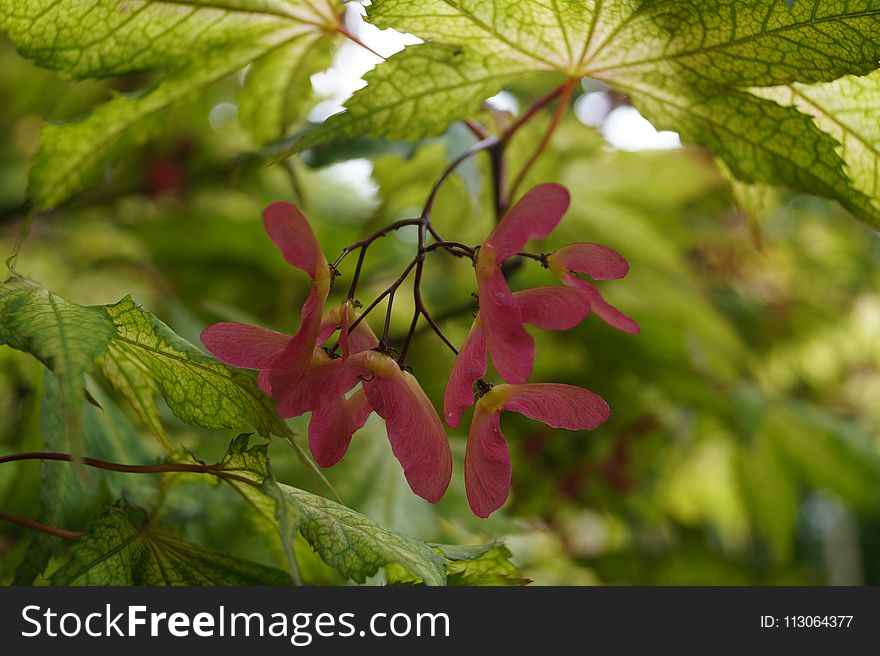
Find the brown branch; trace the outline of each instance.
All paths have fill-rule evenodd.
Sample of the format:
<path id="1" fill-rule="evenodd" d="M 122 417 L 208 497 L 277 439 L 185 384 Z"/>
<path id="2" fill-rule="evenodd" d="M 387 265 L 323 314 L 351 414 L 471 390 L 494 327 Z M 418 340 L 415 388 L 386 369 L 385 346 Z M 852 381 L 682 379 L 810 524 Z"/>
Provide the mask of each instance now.
<path id="1" fill-rule="evenodd" d="M 483 140 L 489 137 L 490 135 L 486 128 L 482 125 L 474 120 L 469 119 L 464 121 L 465 125 L 478 140 Z"/>
<path id="2" fill-rule="evenodd" d="M 7 513 L 0 512 L 0 520 L 5 521 L 38 530 L 53 536 L 72 541 L 82 537 L 84 533 L 76 531 L 71 531 L 47 525 L 32 519 L 25 518 Z"/>
<path id="3" fill-rule="evenodd" d="M 219 465 L 185 464 L 133 465 L 115 463 L 87 457 L 77 458 L 70 454 L 49 452 L 27 452 L 0 457 L 0 464 L 12 462 L 33 460 L 48 461 L 78 462 L 94 468 L 122 473 L 141 474 L 182 473 L 209 474 L 225 479 L 258 486 L 256 482 L 221 469 Z"/>

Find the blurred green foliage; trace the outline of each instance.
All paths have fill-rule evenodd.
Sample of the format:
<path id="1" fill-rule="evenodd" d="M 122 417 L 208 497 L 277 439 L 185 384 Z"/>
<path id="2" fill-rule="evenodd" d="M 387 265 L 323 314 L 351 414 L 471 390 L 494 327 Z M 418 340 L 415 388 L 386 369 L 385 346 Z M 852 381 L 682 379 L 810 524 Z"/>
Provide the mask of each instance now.
<path id="1" fill-rule="evenodd" d="M 513 492 L 507 507 L 486 522 L 473 517 L 463 496 L 464 431 L 450 433 L 456 463 L 452 486 L 443 502 L 434 507 L 411 494 L 375 416 L 355 438 L 349 455 L 326 474 L 346 503 L 385 527 L 437 543 L 488 543 L 502 537 L 524 576 L 540 584 L 880 584 L 880 340 L 880 243 L 873 232 L 831 204 L 808 197 L 786 197 L 764 214 L 759 251 L 747 220 L 733 208 L 728 187 L 711 159 L 698 150 L 619 152 L 571 116 L 529 179 L 560 181 L 573 191 L 573 207 L 547 248 L 578 240 L 606 243 L 630 260 L 631 275 L 603 286 L 603 294 L 642 324 L 641 336 L 621 335 L 593 318 L 569 333 L 539 333 L 535 378 L 583 385 L 608 399 L 612 419 L 591 434 L 557 431 L 511 414 L 503 420 L 513 456 Z M 303 206 L 331 260 L 346 245 L 393 219 L 417 215 L 432 181 L 471 138 L 457 125 L 445 137 L 408 147 L 380 142 L 360 145 L 357 160 L 346 161 L 351 150 L 320 149 L 307 158 L 270 167 L 244 159 L 230 165 L 230 154 L 253 146 L 233 117 L 218 122 L 216 107 L 231 100 L 238 79 L 231 79 L 176 111 L 161 139 L 128 154 L 100 186 L 49 215 L 36 216 L 15 265 L 19 271 L 81 305 L 113 303 L 128 294 L 195 344 L 202 328 L 216 320 L 243 320 L 291 333 L 308 288 L 305 278 L 285 265 L 261 229 L 259 213 L 271 200 L 288 199 Z M 10 255 L 21 236 L 27 165 L 38 147 L 40 120 L 69 118 L 127 83 L 67 83 L 25 61 L 4 44 L 0 59 L 0 245 Z M 147 504 L 180 539 L 273 567 L 285 568 L 285 555 L 230 488 L 183 475 L 145 481 L 116 475 L 56 481 L 58 485 L 101 485 L 132 502 Z M 0 454 L 51 448 L 51 431 L 40 430 L 45 371 L 32 357 L 0 347 Z M 464 243 L 478 243 L 491 227 L 488 166 L 482 158 L 443 187 L 434 219 L 441 233 Z M 87 406 L 87 447 L 98 436 L 132 460 L 158 455 L 157 444 L 125 404 L 97 379 L 87 385 L 101 407 Z M 454 340 L 461 342 L 470 324 L 474 275 L 468 264 L 438 252 L 426 270 L 426 298 Z M 29 517 L 40 514 L 40 465 L 30 462 L 0 466 L 0 510 Z M 371 252 L 361 298 L 383 290 L 411 257 L 414 235 L 403 230 Z M 421 333 L 412 350 L 413 370 L 438 408 L 452 358 L 431 333 Z M 188 428 L 163 407 L 161 418 L 171 440 L 209 463 L 220 459 L 233 433 Z M 320 494 L 326 491 L 283 440 L 269 447 L 277 479 Z M 30 540 L 27 529 L 4 524 L 0 526 L 0 582 L 10 582 Z M 304 543 L 296 543 L 303 578 L 312 583 L 343 583 Z M 527 157 L 544 128 L 539 122 L 523 131 L 509 150 L 512 170 Z M 516 288 L 553 283 L 550 274 L 530 261 L 511 278 Z M 391 333 L 404 334 L 412 310 L 409 294 L 400 294 Z M 58 508 L 59 526 L 82 530 L 84 519 Z M 525 101 L 537 94 L 525 84 L 515 90 Z M 307 421 L 289 422 L 304 437 Z"/>

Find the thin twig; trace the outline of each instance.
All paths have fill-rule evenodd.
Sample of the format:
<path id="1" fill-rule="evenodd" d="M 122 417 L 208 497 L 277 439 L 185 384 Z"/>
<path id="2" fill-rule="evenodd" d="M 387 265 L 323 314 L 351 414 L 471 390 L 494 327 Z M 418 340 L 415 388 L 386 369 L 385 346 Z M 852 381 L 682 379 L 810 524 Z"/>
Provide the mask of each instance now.
<path id="1" fill-rule="evenodd" d="M 208 474 L 231 480 L 246 483 L 258 487 L 259 485 L 253 481 L 221 469 L 219 465 L 185 464 L 181 463 L 153 465 L 130 465 L 110 462 L 88 457 L 75 457 L 71 454 L 50 452 L 25 452 L 0 457 L 0 465 L 11 462 L 32 460 L 49 461 L 78 462 L 94 468 L 122 473 L 143 474 L 184 473 Z"/>
<path id="2" fill-rule="evenodd" d="M 546 269 L 548 266 L 548 255 L 543 253 L 539 254 L 530 253 L 526 252 L 520 252 L 516 254 L 519 257 L 534 260 L 542 264 Z"/>
<path id="3" fill-rule="evenodd" d="M 430 226 L 430 218 L 432 210 L 438 194 L 443 184 L 455 171 L 462 163 L 477 153 L 490 149 L 500 142 L 500 138 L 492 136 L 477 142 L 460 155 L 453 160 L 433 186 L 430 192 L 423 211 L 422 216 L 423 221 Z M 436 234 L 432 232 L 432 234 L 436 239 Z"/>
<path id="4" fill-rule="evenodd" d="M 381 344 L 383 347 L 387 347 L 394 302 L 395 290 L 388 295 L 388 299 L 387 308 Z"/>
<path id="5" fill-rule="evenodd" d="M 449 338 L 445 335 L 438 324 L 424 306 L 421 309 L 421 313 L 424 317 L 431 328 L 455 355 L 458 355 L 459 351 L 453 344 Z"/>
<path id="6" fill-rule="evenodd" d="M 508 197 L 505 191 L 506 169 L 505 153 L 506 147 L 506 141 L 502 141 L 490 150 L 492 179 L 493 181 L 493 203 L 495 214 L 496 223 L 500 222 L 506 211 L 508 203 Z"/>
<path id="7" fill-rule="evenodd" d="M 355 296 L 368 249 L 367 244 L 361 248 L 360 253 L 353 276 L 352 282 L 347 297 L 349 300 L 353 300 Z"/>
<path id="8" fill-rule="evenodd" d="M 539 112 L 561 95 L 568 84 L 568 82 L 555 89 L 540 99 L 514 121 L 505 131 L 503 137 L 504 142 L 508 141 L 529 121 Z"/>
<path id="9" fill-rule="evenodd" d="M 533 166 L 541 156 L 549 144 L 567 109 L 577 80 L 571 80 L 563 86 L 556 109 L 551 120 L 550 124 L 541 141 L 529 159 L 518 174 L 511 186 L 508 194 L 510 198 L 515 198 L 518 189 Z"/>
<path id="10" fill-rule="evenodd" d="M 403 283 L 417 264 L 417 258 L 410 263 L 398 279 L 368 306 L 360 315 L 349 327 L 349 334 L 354 331 L 357 327 L 382 301 L 386 297 L 397 290 Z M 331 350 L 335 351 L 338 347 L 338 341 L 337 345 Z"/>
<path id="11" fill-rule="evenodd" d="M 399 364 L 403 365 L 410 346 L 415 336 L 418 332 L 418 323 L 421 316 L 421 313 L 418 308 L 414 312 L 409 329 L 401 347 L 398 359 Z"/>
<path id="12" fill-rule="evenodd" d="M 398 363 L 402 368 L 403 366 L 416 329 L 418 324 L 419 318 L 422 313 L 421 282 L 424 267 L 425 251 L 425 238 L 427 222 L 419 229 L 419 252 L 413 289 L 415 307 L 412 322 L 411 320 L 410 331 L 398 358 Z"/>
<path id="13" fill-rule="evenodd" d="M 338 268 L 347 256 L 354 251 L 368 247 L 374 242 L 386 236 L 390 233 L 409 226 L 417 226 L 422 224 L 422 218 L 414 218 L 412 219 L 405 219 L 397 221 L 376 231 L 365 238 L 345 248 L 342 253 L 333 264 L 333 268 Z"/>
<path id="14" fill-rule="evenodd" d="M 465 126 L 467 127 L 478 140 L 483 140 L 489 137 L 490 135 L 487 129 L 475 120 L 468 119 L 464 121 Z"/>
<path id="15" fill-rule="evenodd" d="M 84 533 L 76 531 L 71 531 L 47 525 L 31 519 L 25 518 L 7 513 L 0 512 L 0 520 L 35 529 L 56 537 L 72 541 L 82 537 Z"/>
<path id="16" fill-rule="evenodd" d="M 438 250 L 444 250 L 457 257 L 468 257 L 473 258 L 477 249 L 458 242 L 445 241 L 432 244 L 423 249 L 423 253 L 429 253 Z"/>

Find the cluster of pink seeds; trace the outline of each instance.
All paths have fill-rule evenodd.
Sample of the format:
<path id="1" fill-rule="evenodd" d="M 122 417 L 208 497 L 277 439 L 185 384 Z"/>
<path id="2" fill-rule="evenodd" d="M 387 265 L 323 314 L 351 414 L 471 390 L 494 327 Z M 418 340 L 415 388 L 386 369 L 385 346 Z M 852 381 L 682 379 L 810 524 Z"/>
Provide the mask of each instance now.
<path id="1" fill-rule="evenodd" d="M 616 329 L 635 334 L 639 329 L 635 322 L 605 301 L 596 287 L 576 274 L 584 274 L 595 280 L 624 278 L 629 266 L 619 254 L 596 243 L 574 243 L 539 259 L 563 284 L 511 292 L 502 270 L 504 262 L 520 254 L 529 241 L 548 238 L 569 207 L 569 193 L 557 184 L 544 184 L 530 190 L 506 215 L 474 253 L 479 309 L 470 331 L 453 364 L 444 396 L 444 416 L 449 427 L 457 427 L 465 410 L 475 405 L 467 442 L 465 476 L 468 501 L 476 516 L 487 517 L 505 503 L 509 493 L 511 473 L 509 449 L 500 428 L 500 412 L 509 409 L 558 429 L 591 430 L 609 418 L 608 403 L 590 391 L 567 384 L 529 383 L 535 356 L 534 338 L 524 328 L 526 323 L 547 330 L 569 330 L 592 312 Z M 390 444 L 413 492 L 432 503 L 441 500 L 451 479 L 452 460 L 444 423 L 414 376 L 404 369 L 357 313 L 356 303 L 348 299 L 328 312 L 326 306 L 336 272 L 326 259 L 306 218 L 293 204 L 280 202 L 270 205 L 263 214 L 265 229 L 288 263 L 310 276 L 311 290 L 302 310 L 301 328 L 292 336 L 250 325 L 235 323 L 218 323 L 204 330 L 201 339 L 210 352 L 229 365 L 259 371 L 259 386 L 276 401 L 279 414 L 291 418 L 310 412 L 309 445 L 316 462 L 326 468 L 342 460 L 354 435 L 374 411 L 384 419 Z M 489 357 L 503 384 L 491 385 L 485 381 Z M 338 331 L 341 354 L 322 348 Z"/>

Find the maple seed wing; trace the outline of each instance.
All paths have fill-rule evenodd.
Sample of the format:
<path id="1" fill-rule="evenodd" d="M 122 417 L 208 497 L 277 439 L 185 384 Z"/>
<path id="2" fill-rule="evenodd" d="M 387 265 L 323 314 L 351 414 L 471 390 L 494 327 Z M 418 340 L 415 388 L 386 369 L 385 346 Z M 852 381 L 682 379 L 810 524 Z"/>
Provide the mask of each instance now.
<path id="1" fill-rule="evenodd" d="M 533 188 L 509 211 L 485 242 L 495 250 L 496 263 L 501 263 L 522 250 L 527 242 L 537 239 L 543 239 L 550 235 L 559 223 L 569 207 L 570 199 L 568 191 L 562 185 L 547 183 Z"/>
<path id="2" fill-rule="evenodd" d="M 511 468 L 509 450 L 500 428 L 500 411 L 487 411 L 482 403 L 478 403 L 470 426 L 465 459 L 465 475 L 466 491 L 469 504 L 474 513 L 481 518 L 486 518 L 504 504 L 509 494 L 511 479 Z"/>
<path id="3" fill-rule="evenodd" d="M 284 350 L 291 337 L 278 332 L 250 325 L 232 322 L 213 324 L 202 332 L 201 341 L 209 352 L 223 362 L 235 367 L 258 370 L 268 369 Z"/>
<path id="4" fill-rule="evenodd" d="M 595 280 L 601 280 L 620 279 L 626 276 L 629 270 L 628 262 L 618 253 L 612 249 L 597 243 L 579 242 L 567 246 L 557 251 L 550 256 L 551 265 L 555 264 L 565 271 L 573 271 L 586 274 Z"/>
<path id="5" fill-rule="evenodd" d="M 362 389 L 347 399 L 342 395 L 313 411 L 309 426 L 309 447 L 318 465 L 325 468 L 337 464 L 348 450 L 353 434 L 362 428 L 372 411 Z"/>
<path id="6" fill-rule="evenodd" d="M 523 321 L 544 330 L 568 330 L 576 326 L 589 315 L 591 307 L 589 296 L 580 290 L 573 288 L 556 286 L 523 290 L 513 294 L 520 308 Z"/>
<path id="7" fill-rule="evenodd" d="M 272 396 L 279 399 L 290 389 L 298 384 L 310 364 L 322 325 L 322 316 L 327 293 L 321 291 L 313 284 L 301 314 L 301 327 L 290 340 L 283 352 L 273 363 L 269 375 Z"/>
<path id="8" fill-rule="evenodd" d="M 289 264 L 305 272 L 313 280 L 326 276 L 327 264 L 316 237 L 307 219 L 297 207 L 287 202 L 277 202 L 268 206 L 263 214 L 265 230 Z"/>
<path id="9" fill-rule="evenodd" d="M 444 393 L 444 413 L 447 424 L 452 428 L 458 427 L 462 415 L 466 409 L 473 405 L 474 401 L 473 384 L 485 374 L 487 369 L 487 360 L 486 345 L 479 317 L 477 317 L 474 322 L 454 361 L 453 366 Z"/>
<path id="10" fill-rule="evenodd" d="M 518 384 L 525 383 L 531 375 L 535 352 L 534 339 L 525 331 L 519 306 L 508 286 L 500 269 L 494 267 L 485 274 L 479 274 L 480 317 L 487 347 L 495 367 L 506 382 Z"/>
<path id="11" fill-rule="evenodd" d="M 385 421 L 388 436 L 394 454 L 403 467 L 406 478 L 414 493 L 432 503 L 439 501 L 447 489 L 451 476 L 451 454 L 448 441 L 442 423 L 433 406 L 415 379 L 409 374 L 398 370 L 398 374 L 388 378 L 376 377 L 364 386 L 370 404 Z"/>
<path id="12" fill-rule="evenodd" d="M 571 430 L 592 430 L 606 421 L 610 414 L 608 404 L 598 395 L 582 388 L 570 385 L 550 383 L 510 386 L 512 393 L 503 405 L 503 409 L 517 412 L 555 428 Z"/>
<path id="13" fill-rule="evenodd" d="M 637 322 L 606 301 L 597 287 L 586 281 L 580 279 L 571 274 L 565 274 L 565 284 L 583 291 L 589 298 L 591 305 L 592 311 L 606 323 L 619 331 L 629 334 L 638 334 L 641 330 Z"/>

